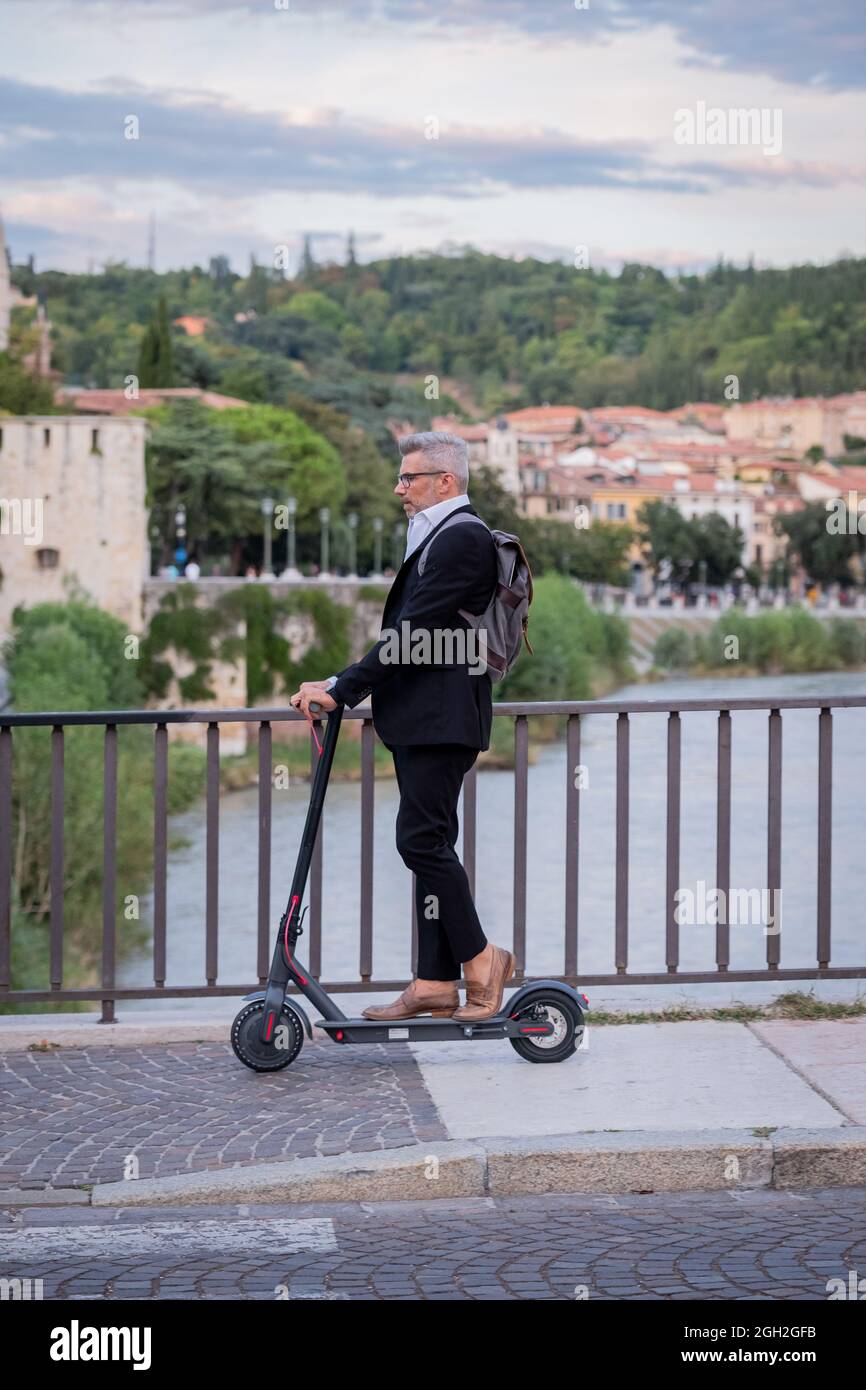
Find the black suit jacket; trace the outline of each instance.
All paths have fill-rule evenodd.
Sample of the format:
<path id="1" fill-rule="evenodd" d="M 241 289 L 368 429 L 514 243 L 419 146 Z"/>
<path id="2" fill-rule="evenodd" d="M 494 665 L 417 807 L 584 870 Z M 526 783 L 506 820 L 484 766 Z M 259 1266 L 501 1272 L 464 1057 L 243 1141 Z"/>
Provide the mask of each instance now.
<path id="1" fill-rule="evenodd" d="M 342 670 L 330 694 L 339 702 L 353 708 L 370 694 L 374 726 L 387 746 L 456 743 L 483 750 L 489 747 L 492 718 L 492 684 L 488 673 L 470 674 L 472 661 L 451 662 L 447 646 L 437 654 L 431 641 L 431 664 L 417 664 L 405 659 L 395 662 L 387 659 L 386 638 L 381 638 L 360 661 Z M 454 525 L 436 538 L 445 517 L 401 565 L 388 594 L 383 614 L 382 631 L 406 632 L 405 654 L 408 659 L 413 635 L 424 631 L 469 629 L 457 611 L 462 608 L 473 614 L 483 613 L 492 597 L 497 580 L 496 546 L 488 530 L 474 524 Z M 432 544 L 422 576 L 418 575 L 418 557 Z M 469 504 L 448 515 L 477 514 Z"/>

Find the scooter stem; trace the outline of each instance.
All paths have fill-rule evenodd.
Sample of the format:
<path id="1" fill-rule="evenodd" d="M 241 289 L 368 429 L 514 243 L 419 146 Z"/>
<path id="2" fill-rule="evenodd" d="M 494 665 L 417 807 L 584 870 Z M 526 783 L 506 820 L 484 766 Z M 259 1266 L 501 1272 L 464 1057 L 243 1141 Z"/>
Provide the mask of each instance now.
<path id="1" fill-rule="evenodd" d="M 295 982 L 309 987 L 311 982 L 299 972 L 294 960 L 302 903 L 316 841 L 343 713 L 343 706 L 338 704 L 328 713 L 326 734 L 314 772 L 309 804 L 287 905 L 280 921 L 268 982 L 262 1022 L 262 1042 L 270 1042 L 275 1024 L 279 1018 L 289 979 L 295 976 Z M 310 705 L 311 712 L 318 713 L 322 707 Z"/>

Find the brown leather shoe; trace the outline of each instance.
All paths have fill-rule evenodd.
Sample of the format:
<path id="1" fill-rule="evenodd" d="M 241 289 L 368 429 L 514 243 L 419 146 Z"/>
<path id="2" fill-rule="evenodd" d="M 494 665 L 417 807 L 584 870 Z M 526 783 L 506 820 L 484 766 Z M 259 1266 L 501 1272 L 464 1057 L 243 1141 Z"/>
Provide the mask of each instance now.
<path id="1" fill-rule="evenodd" d="M 492 1017 L 500 1011 L 506 982 L 512 977 L 516 964 L 516 956 L 505 948 L 494 947 L 494 957 L 490 973 L 485 984 L 473 981 L 467 982 L 467 990 L 466 1003 L 454 1012 L 453 1017 L 461 1021 L 477 1021 Z"/>
<path id="2" fill-rule="evenodd" d="M 425 1014 L 430 1014 L 434 1017 L 451 1017 L 460 1001 L 456 983 L 451 991 L 423 996 L 419 996 L 410 985 L 397 999 L 388 1005 L 370 1006 L 363 1011 L 362 1018 L 387 1021 L 409 1019 Z"/>

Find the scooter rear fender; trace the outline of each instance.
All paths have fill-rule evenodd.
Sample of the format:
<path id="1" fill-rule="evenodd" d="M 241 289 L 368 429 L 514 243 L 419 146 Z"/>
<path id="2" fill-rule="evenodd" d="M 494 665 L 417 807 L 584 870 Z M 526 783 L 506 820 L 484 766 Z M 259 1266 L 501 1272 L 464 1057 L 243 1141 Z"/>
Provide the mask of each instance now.
<path id="1" fill-rule="evenodd" d="M 551 979 L 541 979 L 524 983 L 502 1006 L 500 1012 L 511 1016 L 528 997 L 542 989 L 546 993 L 560 993 L 578 1008 L 583 1014 L 589 1011 L 589 1004 L 585 1001 L 585 997 L 571 986 L 560 981 Z"/>

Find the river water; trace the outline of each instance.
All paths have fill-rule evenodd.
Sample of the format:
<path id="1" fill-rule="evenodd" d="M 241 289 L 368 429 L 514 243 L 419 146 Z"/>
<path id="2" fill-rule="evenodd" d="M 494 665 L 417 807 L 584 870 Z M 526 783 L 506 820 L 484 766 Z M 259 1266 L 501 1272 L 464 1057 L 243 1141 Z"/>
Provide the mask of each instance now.
<path id="1" fill-rule="evenodd" d="M 631 716 L 629 969 L 664 970 L 665 915 L 666 714 Z M 815 963 L 817 864 L 817 710 L 783 711 L 781 965 L 807 966 Z M 581 758 L 589 783 L 581 793 L 579 863 L 579 971 L 605 974 L 613 969 L 615 853 L 615 715 L 595 715 L 583 721 Z M 834 713 L 832 894 L 834 966 L 866 961 L 866 708 Z M 564 742 L 542 746 L 528 774 L 527 972 L 534 975 L 563 971 L 566 752 Z M 219 979 L 228 983 L 255 977 L 258 831 L 256 788 L 223 795 L 220 806 Z M 360 888 L 360 784 L 336 782 L 329 788 L 324 819 L 323 979 L 357 979 Z M 731 888 L 760 889 L 767 883 L 767 711 L 733 713 Z M 711 890 L 715 879 L 716 756 L 717 713 L 683 714 L 680 884 L 697 892 L 701 881 Z M 500 944 L 510 943 L 513 917 L 513 773 L 491 769 L 478 774 L 476 904 L 488 938 Z M 375 784 L 374 851 L 374 973 L 379 978 L 409 977 L 411 879 L 394 848 L 397 783 L 388 778 Z M 168 873 L 168 984 L 204 983 L 204 802 L 170 822 L 190 844 L 170 854 Z M 846 673 L 729 679 L 679 679 L 621 689 L 615 698 L 650 699 L 812 696 L 865 693 L 864 674 Z M 273 794 L 272 917 L 276 924 L 287 895 L 309 793 L 309 784 L 300 780 Z M 706 1000 L 723 1003 L 719 985 L 666 985 L 590 991 L 591 1002 Z M 710 922 L 680 929 L 680 969 L 714 969 L 715 926 Z M 766 959 L 766 935 L 761 921 L 731 927 L 731 968 L 760 968 Z M 125 959 L 117 972 L 120 985 L 152 984 L 150 958 Z M 852 981 L 815 986 L 821 997 L 851 997 L 861 986 Z M 771 987 L 730 985 L 723 999 L 770 997 Z M 199 1001 L 172 1001 L 173 1008 L 200 1008 Z"/>

